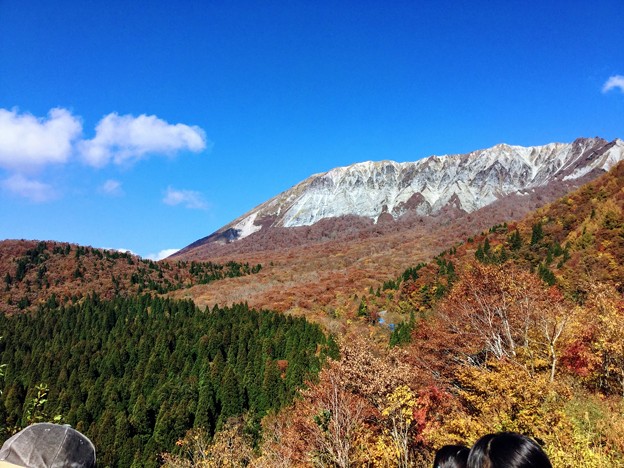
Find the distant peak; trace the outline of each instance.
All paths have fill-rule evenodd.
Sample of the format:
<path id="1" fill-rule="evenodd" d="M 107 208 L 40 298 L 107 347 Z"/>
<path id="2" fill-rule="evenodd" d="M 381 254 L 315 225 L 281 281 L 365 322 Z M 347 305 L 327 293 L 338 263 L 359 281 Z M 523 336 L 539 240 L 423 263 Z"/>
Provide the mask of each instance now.
<path id="1" fill-rule="evenodd" d="M 597 137 L 580 137 L 574 140 L 573 144 L 587 144 L 606 143 L 608 142 L 604 139 L 600 137 L 596 136 Z"/>
<path id="2" fill-rule="evenodd" d="M 411 162 L 396 162 L 391 160 L 367 161 L 332 169 L 324 173 L 316 174 L 259 206 L 218 231 L 220 240 L 226 232 L 234 233 L 236 239 L 244 238 L 270 227 L 285 228 L 310 226 L 324 219 L 351 216 L 376 220 L 382 215 L 397 220 L 407 214 L 418 216 L 434 215 L 450 207 L 468 213 L 476 211 L 509 195 L 546 186 L 552 182 L 578 180 L 593 172 L 605 171 L 624 158 L 624 141 L 618 139 L 608 143 L 602 138 L 578 138 L 572 143 L 551 143 L 544 145 L 526 147 L 500 143 L 492 147 L 463 154 L 431 156 Z"/>

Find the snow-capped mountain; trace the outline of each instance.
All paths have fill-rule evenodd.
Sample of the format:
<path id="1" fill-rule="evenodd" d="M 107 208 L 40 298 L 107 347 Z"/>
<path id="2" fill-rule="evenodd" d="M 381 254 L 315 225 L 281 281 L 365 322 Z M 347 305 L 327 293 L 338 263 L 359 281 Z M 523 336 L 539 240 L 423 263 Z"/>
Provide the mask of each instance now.
<path id="1" fill-rule="evenodd" d="M 522 195 L 556 182 L 571 182 L 582 178 L 591 173 L 603 173 L 624 158 L 624 141 L 617 139 L 611 142 L 598 138 L 575 140 L 572 144 L 553 143 L 542 146 L 525 147 L 500 144 L 488 149 L 475 151 L 467 154 L 432 156 L 413 162 L 398 163 L 393 161 L 365 162 L 333 169 L 325 173 L 314 175 L 252 210 L 213 234 L 193 244 L 212 242 L 229 242 L 244 238 L 267 227 L 285 227 L 310 226 L 324 219 L 353 215 L 378 220 L 381 215 L 397 220 L 410 211 L 422 216 L 432 215 L 447 207 L 470 213 L 512 194 Z"/>

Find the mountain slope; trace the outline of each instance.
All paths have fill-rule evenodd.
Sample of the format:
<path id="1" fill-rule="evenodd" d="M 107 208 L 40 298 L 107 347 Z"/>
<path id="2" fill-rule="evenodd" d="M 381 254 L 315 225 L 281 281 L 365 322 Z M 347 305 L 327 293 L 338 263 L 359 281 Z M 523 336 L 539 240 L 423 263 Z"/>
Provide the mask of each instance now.
<path id="1" fill-rule="evenodd" d="M 383 284 L 397 290 L 386 299 L 381 294 L 369 294 L 362 299 L 368 302 L 368 312 L 379 310 L 399 310 L 407 304 L 414 310 L 426 310 L 438 299 L 444 297 L 457 277 L 471 269 L 475 263 L 487 265 L 503 265 L 509 270 L 513 268 L 534 272 L 541 278 L 544 287 L 556 285 L 575 301 L 582 302 L 596 284 L 607 285 L 619 293 L 624 293 L 624 162 L 620 162 L 604 175 L 559 199 L 531 213 L 518 222 L 495 225 L 440 253 L 430 263 L 415 262 L 399 276 L 387 279 Z"/>
<path id="2" fill-rule="evenodd" d="M 624 302 L 622 292 L 624 253 L 624 161 L 605 175 L 515 223 L 497 225 L 446 250 L 427 263 L 414 262 L 398 279 L 395 275 L 377 289 L 354 297 L 350 310 L 327 310 L 350 324 L 341 345 L 341 360 L 328 366 L 295 404 L 265 425 L 263 454 L 276 464 L 288 460 L 298 466 L 327 449 L 325 434 L 319 436 L 317 414 L 327 414 L 331 424 L 340 425 L 339 418 L 331 419 L 330 396 L 340 394 L 345 408 L 359 408 L 349 414 L 348 423 L 371 431 L 361 439 L 368 441 L 397 427 L 398 410 L 414 417 L 403 423 L 405 459 L 414 456 L 414 466 L 432 466 L 427 454 L 448 443 L 473 444 L 481 435 L 505 429 L 537 438 L 555 466 L 624 466 L 622 391 Z M 383 459 L 364 442 L 362 451 L 353 456 L 371 466 L 397 466 L 396 459 Z M 398 324 L 392 336 L 401 347 L 387 348 L 387 334 L 382 346 L 375 346 L 374 340 L 391 323 Z M 316 435 L 301 442 L 301 433 Z"/>
<path id="3" fill-rule="evenodd" d="M 508 146 L 504 144 L 462 155 L 432 156 L 415 162 L 399 163 L 389 161 L 361 163 L 334 169 L 326 173 L 314 175 L 285 192 L 262 204 L 211 235 L 195 242 L 175 255 L 202 258 L 198 248 L 204 247 L 206 256 L 219 245 L 228 244 L 254 235 L 254 243 L 259 242 L 258 233 L 283 228 L 289 229 L 315 225 L 324 220 L 333 220 L 346 217 L 360 217 L 356 231 L 376 223 L 392 221 L 406 222 L 414 218 L 441 215 L 443 220 L 476 211 L 512 196 L 530 196 L 543 189 L 559 185 L 566 189 L 555 192 L 558 196 L 605 171 L 624 158 L 624 141 L 617 139 L 611 142 L 598 138 L 587 139 L 581 138 L 569 144 L 557 143 L 533 147 Z M 515 200 L 514 204 L 521 205 L 522 201 Z"/>
<path id="4" fill-rule="evenodd" d="M 555 466 L 624 466 L 622 394 L 624 292 L 624 162 L 620 162 L 607 174 L 512 225 L 492 225 L 490 230 L 445 250 L 428 263 L 417 264 L 363 297 L 351 312 L 350 319 L 368 325 L 369 335 L 395 319 L 402 320 L 393 332 L 394 343 L 404 344 L 392 356 L 394 375 L 399 374 L 403 362 L 409 366 L 408 374 L 420 422 L 412 444 L 422 444 L 435 448 L 458 441 L 470 445 L 484 434 L 506 429 L 538 438 Z M 344 342 L 341 383 L 354 394 L 363 395 L 376 375 L 384 375 L 381 364 L 362 371 L 361 351 L 347 354 L 358 338 L 350 335 Z M 374 408 L 379 398 L 375 393 L 368 399 Z"/>
<path id="5" fill-rule="evenodd" d="M 110 299 L 118 295 L 131 295 L 146 292 L 163 294 L 167 292 L 209 282 L 256 273 L 261 269 L 260 264 L 252 267 L 246 263 L 229 262 L 224 264 L 189 262 L 153 262 L 128 253 L 50 241 L 46 242 L 19 240 L 0 241 L 0 276 L 2 283 L 0 290 L 0 313 L 13 313 L 34 308 L 45 303 L 64 303 L 77 300 L 91 293 Z"/>

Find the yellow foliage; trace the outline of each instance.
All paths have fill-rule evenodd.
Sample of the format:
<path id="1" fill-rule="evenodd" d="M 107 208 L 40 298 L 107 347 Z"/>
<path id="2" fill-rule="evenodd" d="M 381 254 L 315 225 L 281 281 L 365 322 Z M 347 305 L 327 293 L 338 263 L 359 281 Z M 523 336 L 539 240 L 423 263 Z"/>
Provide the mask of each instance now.
<path id="1" fill-rule="evenodd" d="M 409 387 L 405 385 L 401 385 L 394 390 L 387 398 L 387 403 L 382 411 L 382 415 L 386 417 L 400 417 L 408 425 L 412 423 L 413 419 L 413 409 L 416 403 L 415 395 Z"/>
<path id="2" fill-rule="evenodd" d="M 571 466 L 587 468 L 604 468 L 624 465 L 623 453 L 624 418 L 622 402 L 614 404 L 607 400 L 593 396 L 580 394 L 574 397 L 566 406 L 565 411 L 573 427 L 568 439 L 560 438 L 551 443 L 549 453 L 554 466 Z"/>
<path id="3" fill-rule="evenodd" d="M 387 433 L 382 433 L 377 438 L 373 446 L 369 452 L 368 458 L 373 467 L 392 467 L 396 466 L 397 454 L 391 439 Z"/>
<path id="4" fill-rule="evenodd" d="M 563 403 L 569 396 L 569 391 L 564 387 L 550 380 L 548 375 L 544 373 L 530 375 L 523 367 L 504 361 L 490 361 L 487 367 L 467 367 L 460 369 L 457 375 L 459 390 L 458 395 L 463 407 L 457 414 L 450 414 L 436 432 L 428 435 L 440 442 L 449 443 L 460 441 L 471 443 L 481 436 L 487 433 L 503 431 L 512 431 L 547 440 L 554 439 L 558 435 L 569 431 L 569 424 L 562 410 Z"/>
<path id="5" fill-rule="evenodd" d="M 447 415 L 440 426 L 427 433 L 428 440 L 436 447 L 446 444 L 459 442 L 470 445 L 483 434 L 501 431 L 512 431 L 522 433 L 542 441 L 553 465 L 564 467 L 605 468 L 615 466 L 624 466 L 624 403 L 621 399 L 610 400 L 581 393 L 573 394 L 571 388 L 559 382 L 550 382 L 547 373 L 539 373 L 531 377 L 519 366 L 503 361 L 489 362 L 487 368 L 467 367 L 457 373 L 458 395 L 463 405 L 456 413 Z"/>
<path id="6" fill-rule="evenodd" d="M 393 466 L 404 467 L 410 466 L 411 462 L 410 449 L 410 443 L 412 439 L 414 426 L 414 408 L 416 404 L 416 396 L 409 387 L 405 385 L 401 385 L 386 397 L 386 403 L 381 412 L 382 416 L 386 418 L 386 426 L 383 431 L 382 443 L 388 449 L 385 451 L 390 453 L 394 462 Z"/>
<path id="7" fill-rule="evenodd" d="M 231 419 L 225 425 L 223 429 L 216 433 L 212 441 L 203 429 L 192 429 L 188 431 L 184 438 L 176 442 L 176 445 L 182 449 L 183 455 L 163 454 L 164 463 L 162 466 L 168 468 L 221 468 L 239 466 L 246 466 L 251 461 L 253 453 L 250 440 L 243 432 L 243 421 L 238 419 Z"/>

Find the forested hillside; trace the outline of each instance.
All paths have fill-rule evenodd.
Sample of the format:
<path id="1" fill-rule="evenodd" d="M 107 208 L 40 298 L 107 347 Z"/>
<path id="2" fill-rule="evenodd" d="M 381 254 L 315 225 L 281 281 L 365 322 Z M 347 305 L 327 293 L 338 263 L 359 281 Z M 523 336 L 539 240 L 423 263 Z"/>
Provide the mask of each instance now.
<path id="1" fill-rule="evenodd" d="M 519 269 L 534 273 L 547 286 L 554 286 L 570 300 L 582 303 L 592 287 L 599 283 L 608 285 L 620 293 L 624 293 L 624 165 L 620 164 L 599 179 L 547 206 L 537 210 L 521 222 L 496 225 L 440 253 L 430 262 L 417 264 L 407 269 L 399 277 L 389 279 L 364 298 L 366 317 L 374 320 L 374 314 L 381 309 L 399 312 L 428 310 L 439 299 L 445 297 L 460 274 L 472 268 L 473 263 L 484 265 L 499 265 L 504 269 Z"/>
<path id="2" fill-rule="evenodd" d="M 245 430 L 251 440 L 258 440 L 259 421 L 267 412 L 288 404 L 304 381 L 317 374 L 327 352 L 337 357 L 335 342 L 327 340 L 321 329 L 302 318 L 294 318 L 271 312 L 251 310 L 245 305 L 201 311 L 190 301 L 175 301 L 147 295 L 106 300 L 92 294 L 75 304 L 62 306 L 50 303 L 41 306 L 32 314 L 0 315 L 0 352 L 4 375 L 0 400 L 0 419 L 5 437 L 27 423 L 60 415 L 62 421 L 85 433 L 96 445 L 100 466 L 157 466 L 159 453 L 175 449 L 175 443 L 189 428 L 200 427 L 210 436 L 231 418 L 247 414 Z"/>
<path id="3" fill-rule="evenodd" d="M 621 401 L 624 394 L 624 307 L 622 266 L 624 262 L 624 164 L 620 164 L 605 176 L 539 211 L 518 223 L 498 225 L 440 253 L 433 261 L 417 264 L 361 296 L 349 313 L 351 320 L 360 324 L 357 335 L 351 332 L 342 342 L 342 358 L 322 371 L 320 382 L 314 385 L 288 410 L 265 423 L 264 467 L 287 457 L 293 465 L 423 466 L 431 462 L 431 452 L 445 443 L 471 444 L 482 434 L 504 430 L 516 431 L 538 438 L 556 466 L 606 467 L 624 465 L 624 412 Z M 371 347 L 369 337 L 381 336 L 388 328 L 393 329 L 386 349 Z M 327 415 L 322 425 L 317 415 Z"/>
<path id="4" fill-rule="evenodd" d="M 210 262 L 164 261 L 156 262 L 138 257 L 129 253 L 56 242 L 14 241 L 0 241 L 0 312 L 9 313 L 31 309 L 48 301 L 59 303 L 79 299 L 88 293 L 93 292 L 104 298 L 152 292 L 161 294 L 226 278 L 238 277 L 259 272 L 263 266 L 230 261 L 219 264 Z"/>

